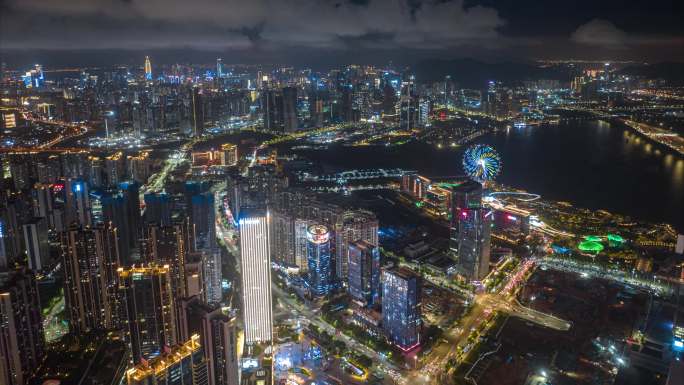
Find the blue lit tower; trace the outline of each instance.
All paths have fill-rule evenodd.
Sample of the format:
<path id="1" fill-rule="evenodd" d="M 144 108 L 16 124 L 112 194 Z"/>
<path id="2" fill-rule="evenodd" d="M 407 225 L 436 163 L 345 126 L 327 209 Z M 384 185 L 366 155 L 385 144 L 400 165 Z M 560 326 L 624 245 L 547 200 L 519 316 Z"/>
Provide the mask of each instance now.
<path id="1" fill-rule="evenodd" d="M 330 292 L 331 284 L 331 268 L 330 235 L 327 227 L 322 225 L 311 225 L 307 231 L 307 242 L 308 278 L 308 282 L 311 292 L 315 296 L 325 296 Z"/>
<path id="2" fill-rule="evenodd" d="M 362 303 L 363 306 L 371 306 L 379 302 L 380 290 L 380 259 L 379 248 L 365 241 L 360 241 L 350 242 L 348 246 L 348 261 L 349 265 L 348 272 L 348 281 L 349 293 L 352 298 Z"/>
<path id="3" fill-rule="evenodd" d="M 65 188 L 66 202 L 66 225 L 67 227 L 74 223 L 81 226 L 87 226 L 92 225 L 91 203 L 90 201 L 88 185 L 85 181 L 78 179 L 67 179 Z"/>
<path id="4" fill-rule="evenodd" d="M 391 342 L 406 352 L 420 345 L 421 316 L 421 278 L 411 270 L 404 268 L 397 268 L 382 271 L 383 296 L 382 303 L 383 327 Z"/>

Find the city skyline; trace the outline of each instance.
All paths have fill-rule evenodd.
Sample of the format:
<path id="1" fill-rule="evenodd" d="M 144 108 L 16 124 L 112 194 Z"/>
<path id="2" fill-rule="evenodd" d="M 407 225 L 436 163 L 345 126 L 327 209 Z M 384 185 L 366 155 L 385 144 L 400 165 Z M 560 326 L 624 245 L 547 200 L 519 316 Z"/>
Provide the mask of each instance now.
<path id="1" fill-rule="evenodd" d="M 5 0 L 0 6 L 0 385 L 684 385 L 684 55 L 681 4 L 663 0 L 646 3 L 613 0 L 552 3 L 532 0 L 167 0 Z"/>

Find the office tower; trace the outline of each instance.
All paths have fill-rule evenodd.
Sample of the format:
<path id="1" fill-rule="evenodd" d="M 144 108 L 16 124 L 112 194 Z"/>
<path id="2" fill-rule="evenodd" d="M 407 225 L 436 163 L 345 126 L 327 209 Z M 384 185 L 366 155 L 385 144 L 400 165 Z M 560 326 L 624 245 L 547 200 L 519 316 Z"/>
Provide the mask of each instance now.
<path id="1" fill-rule="evenodd" d="M 73 179 L 68 179 L 65 184 L 66 206 L 66 221 L 65 225 L 69 227 L 74 223 L 80 226 L 88 226 L 92 225 L 91 208 L 88 185 L 83 180 Z"/>
<path id="2" fill-rule="evenodd" d="M 49 267 L 50 259 L 50 251 L 48 235 L 48 228 L 46 219 L 42 218 L 35 218 L 22 226 L 23 230 L 24 241 L 26 252 L 28 259 L 28 267 L 33 271 L 38 272 Z"/>
<path id="3" fill-rule="evenodd" d="M 410 270 L 405 268 L 396 268 L 382 271 L 382 284 L 383 288 L 382 305 L 383 327 L 390 341 L 404 351 L 408 351 L 420 344 L 421 314 L 421 278 Z"/>
<path id="4" fill-rule="evenodd" d="M 137 364 L 144 360 L 148 360 L 161 354 L 163 350 L 176 344 L 177 338 L 176 309 L 171 283 L 171 274 L 169 265 L 162 266 L 153 264 L 118 269 L 120 284 L 121 295 L 128 325 L 127 340 L 130 344 L 133 360 Z"/>
<path id="5" fill-rule="evenodd" d="M 147 223 L 154 223 L 163 226 L 171 226 L 171 208 L 168 194 L 164 193 L 148 193 L 144 195 L 145 208 L 144 215 L 144 221 Z"/>
<path id="6" fill-rule="evenodd" d="M 32 272 L 23 269 L 15 271 L 0 273 L 0 383 L 4 385 L 24 385 L 42 362 L 45 347 L 38 292 Z"/>
<path id="7" fill-rule="evenodd" d="M 64 287 L 66 312 L 70 321 L 70 329 L 76 333 L 85 333 L 94 329 L 110 329 L 119 326 L 118 276 L 116 272 L 120 262 L 116 239 L 116 230 L 107 225 L 100 224 L 94 227 L 81 227 L 74 225 L 61 235 L 61 250 L 64 269 Z"/>
<path id="8" fill-rule="evenodd" d="M 408 81 L 402 82 L 400 101 L 400 128 L 404 130 L 411 130 L 416 127 L 418 119 L 418 99 L 415 93 L 414 77 L 411 75 Z"/>
<path id="9" fill-rule="evenodd" d="M 203 96 L 203 93 L 201 89 L 194 86 L 191 90 L 191 97 L 192 119 L 193 136 L 197 137 L 202 135 L 204 131 L 205 115 Z"/>
<path id="10" fill-rule="evenodd" d="M 362 303 L 363 306 L 371 306 L 378 303 L 380 295 L 380 258 L 379 247 L 362 240 L 349 243 L 348 248 L 349 273 L 348 284 L 350 297 Z"/>
<path id="11" fill-rule="evenodd" d="M 490 238 L 492 210 L 481 208 L 479 209 L 465 209 L 461 210 L 458 219 L 459 223 L 458 230 L 458 256 L 457 267 L 464 276 L 470 280 L 474 280 L 478 281 L 483 279 L 489 271 L 490 251 Z"/>
<path id="12" fill-rule="evenodd" d="M 223 77 L 224 76 L 223 67 L 223 62 L 221 58 L 217 58 L 216 69 L 216 77 L 219 79 Z"/>
<path id="13" fill-rule="evenodd" d="M 396 115 L 396 101 L 397 103 L 396 91 L 389 82 L 386 82 L 383 89 L 383 104 L 382 102 L 383 110 L 383 114 L 388 115 Z"/>
<path id="14" fill-rule="evenodd" d="M 450 237 L 449 248 L 452 253 L 457 254 L 459 246 L 459 225 L 462 210 L 475 209 L 482 208 L 482 203 L 483 189 L 481 184 L 473 180 L 469 180 L 455 187 L 451 188 L 450 217 Z"/>
<path id="15" fill-rule="evenodd" d="M 263 117 L 263 125 L 265 130 L 280 131 L 283 129 L 283 119 L 284 117 L 282 109 L 283 105 L 283 96 L 281 91 L 270 89 L 266 89 L 262 91 L 261 101 L 261 105 Z"/>
<path id="16" fill-rule="evenodd" d="M 296 131 L 298 127 L 297 110 L 297 88 L 293 87 L 286 87 L 282 89 L 283 113 L 283 120 L 284 128 L 285 132 L 292 132 Z"/>
<path id="17" fill-rule="evenodd" d="M 209 385 L 239 385 L 239 377 L 240 373 L 239 356 L 241 346 L 236 319 L 224 314 L 220 308 L 212 308 L 196 297 L 181 300 L 182 309 L 179 316 L 183 318 L 181 334 L 183 339 L 194 334 L 200 335 L 200 341 L 203 347 L 208 366 Z"/>
<path id="18" fill-rule="evenodd" d="M 307 283 L 313 296 L 321 297 L 326 295 L 330 292 L 332 284 L 330 236 L 328 228 L 322 225 L 310 225 L 307 231 L 307 246 L 308 276 Z"/>
<path id="19" fill-rule="evenodd" d="M 241 266 L 243 317 L 245 332 L 245 342 L 250 345 L 257 343 L 267 343 L 272 341 L 272 296 L 271 287 L 269 229 L 270 215 L 266 209 L 243 208 L 239 221 Z"/>
<path id="20" fill-rule="evenodd" d="M 152 71 L 151 62 L 149 56 L 145 56 L 145 61 L 144 65 L 145 77 L 146 80 L 152 80 Z"/>
<path id="21" fill-rule="evenodd" d="M 192 195 L 190 201 L 191 205 L 190 210 L 190 217 L 191 231 L 193 242 L 193 251 L 204 250 L 213 250 L 217 248 L 216 238 L 214 196 L 211 192 Z"/>
<path id="22" fill-rule="evenodd" d="M 207 366 L 199 335 L 193 335 L 187 342 L 174 346 L 167 352 L 159 356 L 148 361 L 141 362 L 126 372 L 126 377 L 127 385 L 210 385 L 208 377 Z"/>
<path id="23" fill-rule="evenodd" d="M 431 107 L 431 101 L 427 98 L 421 98 L 418 105 L 418 123 L 420 127 L 425 127 L 429 125 L 429 118 Z"/>
<path id="24" fill-rule="evenodd" d="M 347 245 L 351 242 L 362 240 L 367 242 L 374 246 L 378 246 L 378 230 L 379 224 L 376 216 L 372 212 L 361 210 L 355 210 L 353 211 L 345 211 L 338 219 L 335 225 L 335 264 L 336 276 L 338 280 L 343 281 L 348 278 L 348 258 Z"/>

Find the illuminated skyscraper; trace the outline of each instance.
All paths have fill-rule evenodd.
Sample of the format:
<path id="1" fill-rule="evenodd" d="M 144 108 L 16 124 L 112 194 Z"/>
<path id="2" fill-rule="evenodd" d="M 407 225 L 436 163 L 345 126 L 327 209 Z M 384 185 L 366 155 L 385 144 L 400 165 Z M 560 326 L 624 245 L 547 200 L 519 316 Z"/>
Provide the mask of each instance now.
<path id="1" fill-rule="evenodd" d="M 245 343 L 250 344 L 270 342 L 272 338 L 272 294 L 271 289 L 269 227 L 270 217 L 268 211 L 264 209 L 253 209 L 243 208 L 241 212 L 239 221 L 240 239 L 243 316 L 245 331 Z"/>
<path id="2" fill-rule="evenodd" d="M 313 225 L 308 227 L 307 236 L 308 284 L 313 296 L 325 296 L 330 292 L 332 284 L 331 275 L 331 259 L 330 234 L 327 227 L 322 225 Z"/>
<path id="3" fill-rule="evenodd" d="M 401 86 L 400 107 L 400 128 L 404 130 L 411 130 L 416 127 L 418 120 L 418 98 L 416 94 L 413 74 L 411 75 L 408 81 L 404 81 Z"/>
<path id="4" fill-rule="evenodd" d="M 193 137 L 201 136 L 204 130 L 205 116 L 203 97 L 202 89 L 195 87 L 191 88 L 191 99 L 192 117 L 192 121 Z"/>
<path id="5" fill-rule="evenodd" d="M 348 282 L 349 292 L 351 297 L 360 302 L 365 306 L 370 306 L 378 303 L 380 295 L 380 259 L 379 248 L 365 241 L 351 242 L 348 246 L 349 274 Z"/>
<path id="6" fill-rule="evenodd" d="M 128 326 L 127 340 L 130 345 L 134 363 L 138 364 L 144 360 L 148 360 L 161 354 L 165 347 L 175 346 L 177 339 L 176 308 L 172 289 L 170 268 L 168 265 L 160 266 L 153 264 L 139 267 L 122 268 L 118 270 L 122 295 Z"/>
<path id="7" fill-rule="evenodd" d="M 481 280 L 486 276 L 489 271 L 490 253 L 490 240 L 492 211 L 488 209 L 480 208 L 478 209 L 464 209 L 460 211 L 458 221 L 458 257 L 457 266 L 461 273 L 470 280 Z"/>
<path id="8" fill-rule="evenodd" d="M 194 334 L 190 340 L 184 343 L 173 347 L 167 352 L 160 356 L 150 360 L 140 363 L 126 372 L 126 377 L 127 385 L 210 385 L 208 375 L 207 363 L 204 355 L 203 348 L 200 343 L 200 335 Z"/>
<path id="9" fill-rule="evenodd" d="M 346 211 L 339 217 L 335 226 L 335 261 L 336 275 L 338 280 L 342 281 L 348 279 L 348 257 L 347 246 L 352 242 L 362 240 L 367 242 L 374 246 L 378 246 L 378 230 L 379 224 L 377 218 L 372 212 L 361 210 L 355 210 L 353 211 Z"/>
<path id="10" fill-rule="evenodd" d="M 61 242 L 64 271 L 64 289 L 66 305 L 65 309 L 69 319 L 71 331 L 78 333 L 85 333 L 94 329 L 110 329 L 119 325 L 118 277 L 116 272 L 120 262 L 116 239 L 116 230 L 106 225 L 101 224 L 94 227 L 79 227 L 74 225 L 67 231 L 62 234 Z"/>
<path id="11" fill-rule="evenodd" d="M 44 354 L 45 345 L 37 287 L 32 272 L 25 270 L 0 273 L 0 384 L 7 385 L 25 385 L 33 373 L 41 364 Z"/>
<path id="12" fill-rule="evenodd" d="M 152 69 L 150 60 L 149 56 L 146 56 L 145 58 L 145 62 L 144 66 L 145 76 L 146 80 L 152 80 Z"/>
<path id="13" fill-rule="evenodd" d="M 66 204 L 66 227 L 70 226 L 74 223 L 81 226 L 87 226 L 92 225 L 92 221 L 91 204 L 89 194 L 88 184 L 84 181 L 79 179 L 68 179 L 65 186 Z"/>
<path id="14" fill-rule="evenodd" d="M 459 223 L 461 216 L 461 211 L 469 209 L 477 209 L 482 207 L 482 201 L 483 189 L 481 184 L 475 181 L 470 180 L 455 187 L 451 188 L 450 217 L 450 241 L 449 245 L 450 251 L 456 254 L 458 253 L 459 239 Z"/>
<path id="15" fill-rule="evenodd" d="M 382 271 L 383 297 L 382 302 L 383 327 L 390 341 L 402 349 L 408 351 L 420 344 L 421 316 L 421 278 L 406 267 Z"/>

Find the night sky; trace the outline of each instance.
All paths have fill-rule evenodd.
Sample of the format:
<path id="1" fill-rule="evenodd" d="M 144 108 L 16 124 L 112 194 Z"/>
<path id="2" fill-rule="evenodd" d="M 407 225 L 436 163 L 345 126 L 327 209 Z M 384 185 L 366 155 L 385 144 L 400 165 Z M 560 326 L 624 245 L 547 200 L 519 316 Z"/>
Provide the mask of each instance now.
<path id="1" fill-rule="evenodd" d="M 309 60 L 353 60 L 359 62 L 389 59 L 473 57 L 494 60 L 530 60 L 547 58 L 622 59 L 645 61 L 684 61 L 684 2 L 675 0 L 634 1 L 630 0 L 452 0 L 114 0 L 0 0 L 0 45 L 6 61 L 41 51 L 77 60 L 73 52 L 118 51 L 220 52 L 239 61 L 259 60 L 282 63 Z"/>

